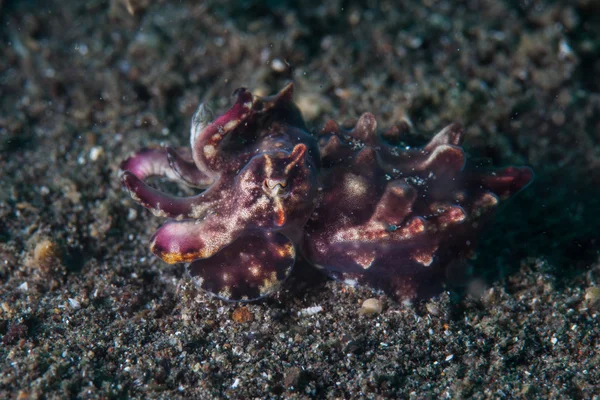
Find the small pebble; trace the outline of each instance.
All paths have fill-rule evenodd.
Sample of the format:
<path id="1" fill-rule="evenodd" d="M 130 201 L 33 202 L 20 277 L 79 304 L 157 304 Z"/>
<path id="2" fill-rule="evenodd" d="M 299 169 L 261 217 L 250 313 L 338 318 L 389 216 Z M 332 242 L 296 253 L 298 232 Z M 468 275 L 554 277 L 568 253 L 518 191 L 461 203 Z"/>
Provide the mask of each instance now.
<path id="1" fill-rule="evenodd" d="M 312 306 L 314 307 L 310 307 L 302 309 L 303 310 L 298 311 L 298 316 L 310 316 L 318 313 L 322 311 L 324 309 L 320 306 Z"/>
<path id="2" fill-rule="evenodd" d="M 56 257 L 57 251 L 57 246 L 51 241 L 47 239 L 43 239 L 35 245 L 33 257 L 35 262 L 39 263 L 43 263 L 47 259 Z"/>
<path id="3" fill-rule="evenodd" d="M 134 221 L 137 217 L 138 214 L 136 209 L 131 208 L 128 210 L 127 219 L 129 221 Z"/>
<path id="4" fill-rule="evenodd" d="M 300 368 L 296 367 L 290 367 L 285 371 L 284 376 L 284 386 L 287 388 L 298 388 L 301 382 L 303 376 L 303 372 Z"/>
<path id="5" fill-rule="evenodd" d="M 595 307 L 600 306 L 600 288 L 598 287 L 592 286 L 587 289 L 585 295 L 585 300 L 588 306 L 591 307 Z"/>
<path id="6" fill-rule="evenodd" d="M 61 252 L 57 244 L 49 239 L 43 238 L 36 243 L 32 253 L 28 255 L 26 262 L 30 266 L 38 268 L 42 273 L 47 274 L 61 273 L 64 268 L 61 261 Z"/>
<path id="7" fill-rule="evenodd" d="M 238 323 L 242 323 L 249 322 L 253 320 L 253 315 L 249 310 L 248 308 L 244 306 L 245 307 L 240 307 L 235 309 L 232 314 L 232 319 L 236 322 Z"/>
<path id="8" fill-rule="evenodd" d="M 436 304 L 432 302 L 430 302 L 426 304 L 426 308 L 429 313 L 430 314 L 434 316 L 439 316 L 440 312 L 439 306 Z"/>
<path id="9" fill-rule="evenodd" d="M 279 59 L 273 59 L 271 63 L 271 66 L 273 70 L 280 73 L 285 71 L 286 69 L 287 68 L 285 63 Z"/>
<path id="10" fill-rule="evenodd" d="M 68 298 L 68 300 L 69 304 L 72 309 L 76 310 L 82 307 L 79 301 L 73 298 Z"/>
<path id="11" fill-rule="evenodd" d="M 382 303 L 379 299 L 375 298 L 370 298 L 366 300 L 365 300 L 362 305 L 358 312 L 359 312 L 360 315 L 374 315 L 382 313 L 383 307 Z"/>
<path id="12" fill-rule="evenodd" d="M 94 146 L 96 147 L 92 147 L 89 153 L 89 157 L 91 161 L 97 161 L 104 153 L 104 152 L 103 148 L 99 146 Z"/>

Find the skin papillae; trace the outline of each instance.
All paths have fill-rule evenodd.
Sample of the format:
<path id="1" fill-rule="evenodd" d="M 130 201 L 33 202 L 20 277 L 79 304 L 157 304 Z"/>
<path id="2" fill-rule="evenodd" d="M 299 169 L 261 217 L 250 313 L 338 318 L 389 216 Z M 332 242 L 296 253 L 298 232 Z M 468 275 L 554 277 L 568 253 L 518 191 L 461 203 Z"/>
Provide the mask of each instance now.
<path id="1" fill-rule="evenodd" d="M 225 300 L 251 301 L 276 291 L 289 274 L 299 255 L 331 276 L 350 284 L 364 284 L 383 291 L 398 300 L 418 296 L 422 288 L 443 281 L 448 266 L 472 255 L 477 237 L 484 223 L 492 216 L 500 201 L 513 195 L 530 183 L 534 174 L 528 166 L 489 170 L 465 167 L 465 155 L 461 147 L 464 134 L 458 123 L 445 127 L 423 148 L 405 148 L 389 144 L 399 136 L 395 128 L 378 135 L 375 117 L 368 112 L 362 115 L 353 129 L 345 130 L 330 120 L 317 136 L 309 134 L 298 108 L 293 102 L 293 86 L 291 82 L 273 97 L 258 97 L 243 89 L 236 90 L 234 107 L 217 118 L 202 104 L 192 119 L 190 149 L 165 147 L 144 149 L 122 162 L 122 181 L 134 200 L 158 216 L 168 218 L 151 239 L 151 251 L 167 263 L 189 263 L 188 271 L 199 287 Z M 152 176 L 161 176 L 198 189 L 198 194 L 190 197 L 174 197 L 149 186 L 145 181 Z"/>

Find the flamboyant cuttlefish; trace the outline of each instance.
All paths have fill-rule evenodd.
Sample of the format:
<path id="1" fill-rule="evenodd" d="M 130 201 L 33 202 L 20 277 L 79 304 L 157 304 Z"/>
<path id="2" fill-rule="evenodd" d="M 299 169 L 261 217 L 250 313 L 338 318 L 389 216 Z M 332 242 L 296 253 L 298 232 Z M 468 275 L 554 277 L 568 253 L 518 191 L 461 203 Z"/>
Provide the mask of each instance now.
<path id="1" fill-rule="evenodd" d="M 446 127 L 423 148 L 409 148 L 392 145 L 390 139 L 397 139 L 397 128 L 378 135 L 374 115 L 363 113 L 352 130 L 344 130 L 330 120 L 317 136 L 309 134 L 299 110 L 293 102 L 293 85 L 289 84 L 273 97 L 254 96 L 245 89 L 237 89 L 234 107 L 215 120 L 205 106 L 201 105 L 191 121 L 191 149 L 166 147 L 142 150 L 122 163 L 122 180 L 135 200 L 158 216 L 170 218 L 154 235 L 151 241 L 151 251 L 168 263 L 188 262 L 188 272 L 199 287 L 223 299 L 239 301 L 254 300 L 275 291 L 289 274 L 299 255 L 331 276 L 350 284 L 358 283 L 382 290 L 397 299 L 416 297 L 423 287 L 442 280 L 447 266 L 470 255 L 483 223 L 502 200 L 516 193 L 532 180 L 533 174 L 529 167 L 512 167 L 491 171 L 465 167 L 465 154 L 460 146 L 464 135 L 457 123 Z M 173 197 L 156 190 L 143 181 L 156 174 L 199 189 L 199 193 L 191 197 Z"/>

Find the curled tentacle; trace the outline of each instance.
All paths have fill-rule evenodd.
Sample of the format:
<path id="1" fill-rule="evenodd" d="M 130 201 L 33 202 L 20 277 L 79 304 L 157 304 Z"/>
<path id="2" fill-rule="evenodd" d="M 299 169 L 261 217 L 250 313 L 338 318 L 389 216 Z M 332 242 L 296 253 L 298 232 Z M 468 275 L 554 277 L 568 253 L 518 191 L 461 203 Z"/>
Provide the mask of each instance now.
<path id="1" fill-rule="evenodd" d="M 218 190 L 209 190 L 195 196 L 185 197 L 179 197 L 166 194 L 148 185 L 133 173 L 129 171 L 125 171 L 122 175 L 121 179 L 123 184 L 129 191 L 133 199 L 157 216 L 179 219 L 185 219 L 189 218 L 196 219 L 201 217 L 219 201 Z"/>
<path id="2" fill-rule="evenodd" d="M 128 172 L 143 181 L 155 176 L 165 177 L 173 181 L 191 186 L 205 188 L 211 185 L 214 180 L 193 167 L 193 163 L 190 150 L 186 148 L 156 147 L 143 149 L 127 159 L 121 165 L 121 171 Z"/>
<path id="3" fill-rule="evenodd" d="M 145 148 L 125 160 L 121 165 L 121 171 L 128 171 L 143 181 L 153 176 L 163 176 L 175 181 L 182 181 L 179 177 L 172 169 L 169 163 L 166 150 L 162 147 L 158 147 L 154 148 Z"/>

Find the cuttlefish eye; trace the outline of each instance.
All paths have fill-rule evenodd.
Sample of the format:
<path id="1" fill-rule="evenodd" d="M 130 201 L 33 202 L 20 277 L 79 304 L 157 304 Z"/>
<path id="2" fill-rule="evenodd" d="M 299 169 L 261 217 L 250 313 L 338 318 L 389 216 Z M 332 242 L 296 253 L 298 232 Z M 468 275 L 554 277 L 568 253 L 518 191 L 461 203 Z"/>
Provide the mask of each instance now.
<path id="1" fill-rule="evenodd" d="M 268 178 L 264 180 L 264 187 L 270 191 L 275 190 L 281 190 L 286 188 L 287 186 L 287 181 L 282 179 L 270 179 Z"/>

